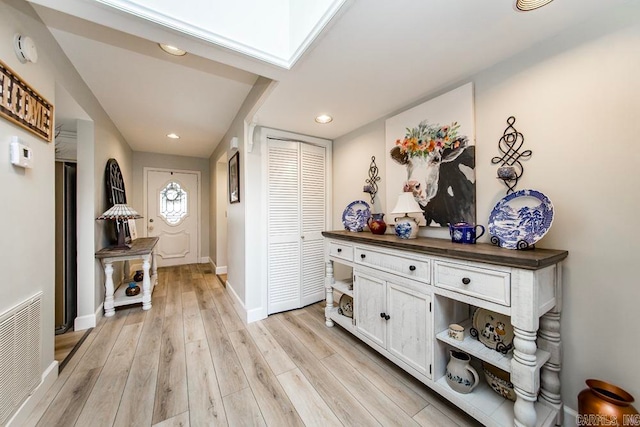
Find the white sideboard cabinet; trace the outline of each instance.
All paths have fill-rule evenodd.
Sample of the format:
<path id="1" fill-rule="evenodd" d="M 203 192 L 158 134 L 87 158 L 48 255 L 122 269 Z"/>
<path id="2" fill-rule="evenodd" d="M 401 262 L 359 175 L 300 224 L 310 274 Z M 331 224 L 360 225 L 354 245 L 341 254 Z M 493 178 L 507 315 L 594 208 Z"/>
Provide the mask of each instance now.
<path id="1" fill-rule="evenodd" d="M 402 240 L 393 235 L 374 235 L 368 232 L 328 231 L 323 233 L 325 240 L 326 280 L 326 326 L 331 327 L 338 324 L 485 425 L 492 426 L 550 426 L 562 424 L 563 405 L 560 394 L 561 347 L 560 330 L 561 288 L 561 261 L 567 257 L 568 251 L 541 249 L 518 251 L 505 249 L 486 244 L 455 244 L 443 239 L 424 238 Z M 514 334 L 513 349 L 505 354 L 489 348 L 469 334 L 475 309 L 486 309 L 509 317 Z M 460 394 L 450 388 L 444 377 L 450 350 L 460 350 L 470 354 L 479 373 L 481 383 L 470 394 Z M 479 363 L 491 364 L 509 373 L 517 397 L 515 403 L 494 392 L 485 380 Z M 448 334 L 448 326 L 454 322 L 465 327 L 464 341 L 453 340 Z M 339 306 L 341 295 L 353 297 L 353 307 L 349 318 Z M 335 264 L 340 264 L 348 270 L 339 280 L 334 273 Z"/>

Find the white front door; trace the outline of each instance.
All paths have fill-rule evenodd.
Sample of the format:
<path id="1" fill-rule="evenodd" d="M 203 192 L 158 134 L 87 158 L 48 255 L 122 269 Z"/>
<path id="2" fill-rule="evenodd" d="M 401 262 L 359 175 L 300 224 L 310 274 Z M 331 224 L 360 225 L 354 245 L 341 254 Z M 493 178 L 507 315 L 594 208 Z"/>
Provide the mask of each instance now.
<path id="1" fill-rule="evenodd" d="M 169 266 L 198 263 L 198 239 L 199 235 L 198 222 L 199 197 L 198 184 L 199 175 L 194 172 L 176 172 L 152 170 L 147 170 L 147 211 L 145 217 L 147 229 L 147 236 L 152 237 L 156 236 L 160 237 L 156 250 L 156 260 L 158 266 Z"/>

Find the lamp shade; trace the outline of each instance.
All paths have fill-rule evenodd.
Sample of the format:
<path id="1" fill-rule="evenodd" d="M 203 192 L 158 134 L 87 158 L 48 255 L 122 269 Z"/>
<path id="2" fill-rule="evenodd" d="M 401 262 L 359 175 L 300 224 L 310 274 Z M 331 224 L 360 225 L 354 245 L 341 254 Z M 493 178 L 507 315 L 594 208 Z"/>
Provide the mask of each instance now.
<path id="1" fill-rule="evenodd" d="M 103 220 L 110 220 L 134 219 L 143 218 L 134 209 L 125 204 L 116 204 L 110 208 L 96 219 Z"/>
<path id="2" fill-rule="evenodd" d="M 399 195 L 396 205 L 391 213 L 394 214 L 422 213 L 423 211 L 420 206 L 416 201 L 414 197 L 412 192 L 404 192 Z"/>

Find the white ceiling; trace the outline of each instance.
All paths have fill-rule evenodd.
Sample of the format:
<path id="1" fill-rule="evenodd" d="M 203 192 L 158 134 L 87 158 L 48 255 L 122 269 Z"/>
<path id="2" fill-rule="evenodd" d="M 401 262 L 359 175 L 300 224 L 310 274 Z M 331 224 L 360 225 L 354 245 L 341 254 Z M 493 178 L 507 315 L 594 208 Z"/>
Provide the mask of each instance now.
<path id="1" fill-rule="evenodd" d="M 631 0 L 556 0 L 544 8 L 528 13 L 514 12 L 511 0 L 350 0 L 290 70 L 280 68 L 136 18 L 112 17 L 113 29 L 40 6 L 34 7 L 121 132 L 134 150 L 203 157 L 208 157 L 224 135 L 259 74 L 279 82 L 258 112 L 258 124 L 266 126 L 333 139 L 433 94 L 558 33 L 564 29 Z M 192 53 L 182 58 L 171 57 L 161 52 L 154 41 L 174 40 Z M 330 113 L 335 120 L 327 125 L 318 125 L 313 118 L 320 113 Z M 181 135 L 179 142 L 169 141 L 164 135 L 173 131 Z"/>

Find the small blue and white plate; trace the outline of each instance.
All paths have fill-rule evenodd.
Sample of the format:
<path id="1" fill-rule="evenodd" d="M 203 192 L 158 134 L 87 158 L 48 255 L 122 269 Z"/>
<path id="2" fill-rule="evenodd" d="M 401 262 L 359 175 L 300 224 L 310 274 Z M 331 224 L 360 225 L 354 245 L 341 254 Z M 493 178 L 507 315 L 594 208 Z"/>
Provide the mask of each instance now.
<path id="1" fill-rule="evenodd" d="M 342 222 L 346 230 L 354 232 L 359 232 L 363 231 L 365 226 L 366 226 L 371 215 L 370 207 L 365 201 L 358 200 L 350 203 L 345 209 L 342 215 Z"/>
<path id="2" fill-rule="evenodd" d="M 548 232 L 552 224 L 554 213 L 554 208 L 549 198 L 539 191 L 527 189 L 509 194 L 498 202 L 491 212 L 488 225 L 490 234 L 498 239 L 499 246 L 510 249 L 516 249 L 534 245 Z"/>

